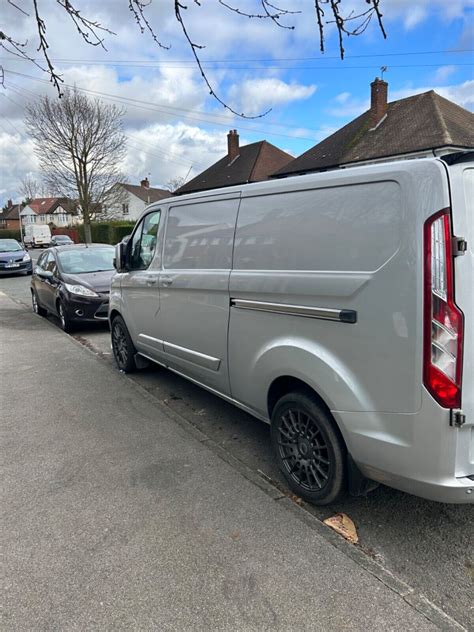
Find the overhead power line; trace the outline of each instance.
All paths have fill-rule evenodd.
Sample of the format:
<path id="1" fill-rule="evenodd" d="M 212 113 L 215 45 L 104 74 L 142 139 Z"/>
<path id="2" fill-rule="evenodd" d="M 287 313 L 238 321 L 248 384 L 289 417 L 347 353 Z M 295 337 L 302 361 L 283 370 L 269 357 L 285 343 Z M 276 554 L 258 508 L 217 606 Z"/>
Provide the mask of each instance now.
<path id="1" fill-rule="evenodd" d="M 336 55 L 332 56 L 322 56 L 277 58 L 245 58 L 237 60 L 225 59 L 203 60 L 202 64 L 221 63 L 233 63 L 237 64 L 246 63 L 254 63 L 308 61 L 340 60 L 340 56 Z M 441 54 L 454 54 L 473 53 L 474 49 L 438 49 L 440 50 L 420 51 L 384 52 L 367 54 L 351 55 L 346 55 L 344 59 L 356 59 L 384 57 L 415 56 Z M 189 64 L 191 67 L 195 65 L 195 59 L 181 60 L 166 59 L 163 63 L 155 60 L 98 60 L 67 58 L 52 58 L 51 61 L 55 63 L 76 63 L 99 64 L 115 64 L 119 63 L 138 64 L 154 64 L 158 63 L 169 64 Z M 5 61 L 10 58 L 0 57 L 0 61 Z M 41 60 L 38 57 L 36 61 Z"/>
<path id="2" fill-rule="evenodd" d="M 63 84 L 66 87 L 79 90 L 85 93 L 101 97 L 107 100 L 147 111 L 157 112 L 165 116 L 176 118 L 176 113 L 164 111 L 161 106 L 148 102 L 110 94 L 83 88 L 77 85 Z M 239 129 L 244 129 L 250 132 L 287 138 L 314 141 L 314 137 L 307 137 L 299 135 L 283 134 L 283 133 L 259 129 L 243 126 L 239 124 Z M 216 125 L 222 126 L 227 128 L 232 121 L 228 118 L 226 123 L 213 120 L 214 115 L 209 114 L 207 119 L 189 114 L 180 114 L 178 115 L 185 119 Z M 6 73 L 24 77 L 44 84 L 50 85 L 49 81 L 14 71 L 6 70 Z"/>

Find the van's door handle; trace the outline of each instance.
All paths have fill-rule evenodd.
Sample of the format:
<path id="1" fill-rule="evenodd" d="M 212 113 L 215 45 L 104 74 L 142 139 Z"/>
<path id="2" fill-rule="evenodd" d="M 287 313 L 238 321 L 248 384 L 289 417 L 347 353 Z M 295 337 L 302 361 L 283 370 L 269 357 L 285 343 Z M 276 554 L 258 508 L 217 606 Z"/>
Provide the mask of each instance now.
<path id="1" fill-rule="evenodd" d="M 146 280 L 146 285 L 151 286 L 155 284 L 158 280 L 158 276 L 148 276 Z"/>
<path id="2" fill-rule="evenodd" d="M 171 286 L 173 282 L 173 278 L 168 276 L 164 276 L 162 277 L 161 278 L 161 284 L 163 287 L 167 287 Z"/>

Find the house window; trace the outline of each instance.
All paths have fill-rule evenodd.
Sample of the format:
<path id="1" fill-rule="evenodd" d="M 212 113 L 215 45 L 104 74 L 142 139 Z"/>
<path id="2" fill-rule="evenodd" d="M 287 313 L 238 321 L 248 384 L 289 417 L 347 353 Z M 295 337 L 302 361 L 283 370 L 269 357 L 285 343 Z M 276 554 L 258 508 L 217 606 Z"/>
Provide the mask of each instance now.
<path id="1" fill-rule="evenodd" d="M 42 214 L 40 216 L 40 222 L 43 223 L 45 222 L 45 216 L 46 215 Z"/>
<path id="2" fill-rule="evenodd" d="M 129 213 L 129 205 L 128 203 L 124 203 L 123 205 L 122 203 L 122 213 L 125 215 Z"/>

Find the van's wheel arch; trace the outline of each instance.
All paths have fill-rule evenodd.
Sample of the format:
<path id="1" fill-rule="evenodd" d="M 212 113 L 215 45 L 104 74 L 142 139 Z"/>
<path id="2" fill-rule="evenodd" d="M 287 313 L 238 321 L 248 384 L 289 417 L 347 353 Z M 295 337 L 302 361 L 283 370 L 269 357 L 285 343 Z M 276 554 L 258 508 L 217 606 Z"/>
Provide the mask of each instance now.
<path id="1" fill-rule="evenodd" d="M 277 463 L 288 484 L 295 494 L 314 504 L 325 505 L 335 502 L 345 493 L 347 485 L 347 450 L 343 439 L 330 413 L 310 389 L 298 389 L 283 394 L 274 404 L 271 414 L 271 433 L 272 443 Z"/>
<path id="2" fill-rule="evenodd" d="M 111 324 L 111 337 L 113 354 L 117 365 L 120 370 L 126 373 L 134 372 L 137 368 L 135 357 L 136 351 L 124 320 L 119 314 L 118 314 L 113 317 Z"/>

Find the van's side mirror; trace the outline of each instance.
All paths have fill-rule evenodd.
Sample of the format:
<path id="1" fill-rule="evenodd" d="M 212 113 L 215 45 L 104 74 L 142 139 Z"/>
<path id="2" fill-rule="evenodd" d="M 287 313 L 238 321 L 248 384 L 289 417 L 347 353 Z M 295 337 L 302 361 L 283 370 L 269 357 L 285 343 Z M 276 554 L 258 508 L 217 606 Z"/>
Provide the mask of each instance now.
<path id="1" fill-rule="evenodd" d="M 130 236 L 127 236 L 120 242 L 115 246 L 115 257 L 113 262 L 115 269 L 119 272 L 123 272 L 127 271 L 127 247 Z"/>

